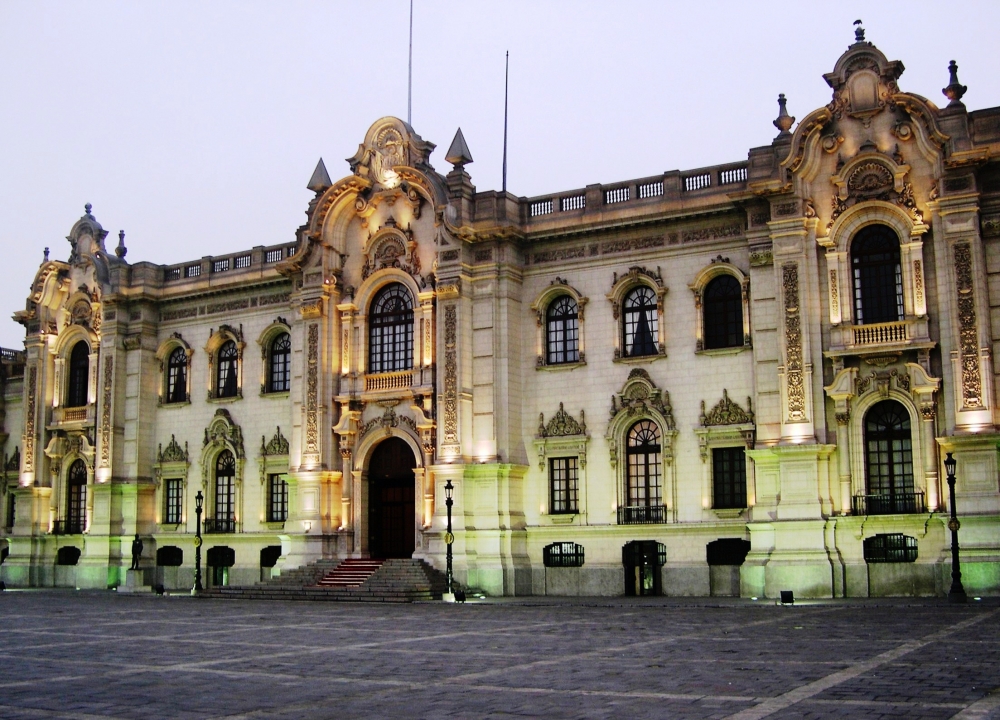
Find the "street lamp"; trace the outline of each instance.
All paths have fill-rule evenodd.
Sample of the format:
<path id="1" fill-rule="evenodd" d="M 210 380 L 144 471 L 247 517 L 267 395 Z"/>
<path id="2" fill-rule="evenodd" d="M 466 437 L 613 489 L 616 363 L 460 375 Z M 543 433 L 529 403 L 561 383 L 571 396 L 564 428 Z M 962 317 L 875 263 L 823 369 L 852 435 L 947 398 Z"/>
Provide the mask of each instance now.
<path id="1" fill-rule="evenodd" d="M 454 536 L 452 530 L 452 512 L 454 487 L 449 477 L 444 487 L 446 499 L 447 517 L 447 530 L 445 535 L 446 551 L 446 571 L 447 593 L 450 600 L 454 598 L 452 586 L 453 580 L 453 548 Z"/>
<path id="2" fill-rule="evenodd" d="M 202 582 L 201 559 L 201 548 L 202 544 L 201 527 L 201 520 L 204 498 L 200 489 L 196 495 L 195 499 L 196 503 L 196 526 L 195 549 L 195 583 L 192 594 L 197 594 L 203 590 Z"/>
<path id="3" fill-rule="evenodd" d="M 946 470 L 950 496 L 950 518 L 948 525 L 951 532 L 952 578 L 952 583 L 949 593 L 949 601 L 953 603 L 967 603 L 967 597 L 961 579 L 958 532 L 960 527 L 960 523 L 956 515 L 956 507 L 955 490 L 957 461 L 953 458 L 952 453 L 948 453 L 944 462 Z"/>

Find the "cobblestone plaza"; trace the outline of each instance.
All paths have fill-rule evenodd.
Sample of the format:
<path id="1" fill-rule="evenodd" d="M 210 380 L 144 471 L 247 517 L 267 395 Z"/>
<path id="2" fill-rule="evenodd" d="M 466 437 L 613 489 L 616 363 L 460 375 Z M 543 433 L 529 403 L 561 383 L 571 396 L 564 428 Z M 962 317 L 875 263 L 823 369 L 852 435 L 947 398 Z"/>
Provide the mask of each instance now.
<path id="1" fill-rule="evenodd" d="M 771 601 L 646 598 L 577 600 L 530 599 L 449 605 L 438 603 L 406 605 L 220 601 L 73 591 L 31 591 L 0 593 L 4 630 L 0 647 L 0 718 L 329 718 L 376 717 L 733 718 L 1000 718 L 1000 606 L 994 598 L 955 607 L 938 600 L 841 601 L 778 607 Z"/>

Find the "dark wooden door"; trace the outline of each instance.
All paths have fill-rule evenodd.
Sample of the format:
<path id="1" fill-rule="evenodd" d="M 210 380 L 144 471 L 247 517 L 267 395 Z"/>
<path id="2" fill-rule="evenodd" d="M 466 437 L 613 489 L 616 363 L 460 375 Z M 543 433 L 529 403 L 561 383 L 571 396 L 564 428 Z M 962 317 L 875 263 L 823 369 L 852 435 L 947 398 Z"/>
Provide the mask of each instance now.
<path id="1" fill-rule="evenodd" d="M 415 548 L 415 508 L 414 475 L 415 459 L 409 446 L 400 438 L 390 438 L 379 445 L 373 453 L 369 466 L 369 551 L 372 558 L 410 558 Z"/>

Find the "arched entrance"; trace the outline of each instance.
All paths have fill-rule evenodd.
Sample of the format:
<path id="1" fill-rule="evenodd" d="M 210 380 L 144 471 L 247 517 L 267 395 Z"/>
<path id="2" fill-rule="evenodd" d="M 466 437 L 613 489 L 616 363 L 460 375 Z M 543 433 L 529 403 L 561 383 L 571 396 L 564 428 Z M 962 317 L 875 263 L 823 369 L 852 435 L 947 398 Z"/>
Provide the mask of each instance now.
<path id="1" fill-rule="evenodd" d="M 372 558 L 410 558 L 415 548 L 415 457 L 409 445 L 400 438 L 392 437 L 379 444 L 372 453 L 368 471 L 369 522 L 369 553 Z"/>

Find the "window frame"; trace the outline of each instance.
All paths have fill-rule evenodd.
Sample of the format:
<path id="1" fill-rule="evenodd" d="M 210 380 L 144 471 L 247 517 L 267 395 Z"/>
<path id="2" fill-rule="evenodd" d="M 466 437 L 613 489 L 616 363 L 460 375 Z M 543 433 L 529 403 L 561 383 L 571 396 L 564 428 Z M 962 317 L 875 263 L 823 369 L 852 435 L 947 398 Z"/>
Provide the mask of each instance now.
<path id="1" fill-rule="evenodd" d="M 579 513 L 579 456 L 568 456 L 548 457 L 549 473 L 549 515 L 571 515 Z"/>
<path id="2" fill-rule="evenodd" d="M 185 479 L 181 477 L 169 477 L 164 480 L 164 507 L 163 524 L 176 525 L 182 524 L 184 520 L 184 489 Z M 175 488 L 176 492 L 172 492 Z"/>
<path id="3" fill-rule="evenodd" d="M 623 297 L 621 331 L 622 335 L 621 346 L 622 357 L 632 359 L 659 355 L 658 339 L 661 321 L 655 294 L 652 288 L 644 284 L 638 284 L 629 290 Z M 635 349 L 643 320 L 645 322 L 648 339 L 638 351 Z M 641 294 L 644 296 L 642 304 L 633 304 L 630 308 L 630 301 Z"/>
<path id="4" fill-rule="evenodd" d="M 65 530 L 66 534 L 81 534 L 87 530 L 87 510 L 89 474 L 86 464 L 82 458 L 78 458 L 68 465 L 66 475 L 66 495 Z"/>
<path id="5" fill-rule="evenodd" d="M 746 447 L 741 445 L 712 447 L 712 509 L 717 510 L 745 510 L 748 506 L 748 490 L 746 452 Z M 725 471 L 727 463 L 736 476 L 732 476 Z M 732 457 L 726 458 L 728 454 L 739 455 L 739 461 Z M 720 459 L 723 467 L 720 473 Z M 725 499 L 720 502 L 720 495 Z"/>
<path id="6" fill-rule="evenodd" d="M 267 393 L 286 393 L 290 391 L 291 379 L 291 334 L 286 330 L 275 335 L 270 341 L 267 362 Z M 280 388 L 276 382 L 277 362 L 279 357 L 283 358 L 283 376 Z M 285 347 L 278 348 L 278 344 L 284 341 Z"/>
<path id="7" fill-rule="evenodd" d="M 750 315 L 750 278 L 739 267 L 720 255 L 713 260 L 697 274 L 693 282 L 689 284 L 695 303 L 695 352 L 700 355 L 727 355 L 749 350 L 752 346 Z M 741 296 L 741 319 L 742 324 L 741 341 L 735 344 L 709 348 L 706 338 L 706 317 L 708 306 L 706 295 L 710 285 L 722 276 L 731 276 L 739 285 Z"/>
<path id="8" fill-rule="evenodd" d="M 666 357 L 666 325 L 663 321 L 664 315 L 664 299 L 667 293 L 660 271 L 652 272 L 642 267 L 636 266 L 620 277 L 616 273 L 612 288 L 607 297 L 612 306 L 613 317 L 617 325 L 615 333 L 614 361 L 628 363 L 647 362 Z M 627 300 L 641 287 L 648 288 L 655 298 L 654 304 L 644 309 L 655 311 L 656 327 L 655 332 L 651 332 L 653 347 L 653 353 L 639 355 L 626 353 L 626 342 L 629 335 L 627 311 L 635 312 L 633 308 L 626 308 Z"/>
<path id="9" fill-rule="evenodd" d="M 544 413 L 540 413 L 538 430 L 534 442 L 537 455 L 539 472 L 546 478 L 545 504 L 542 514 L 552 523 L 575 523 L 586 514 L 586 473 L 589 438 L 583 412 L 581 411 L 579 421 L 569 415 L 560 402 L 559 409 L 546 424 Z M 574 459 L 576 466 L 576 504 L 574 510 L 554 510 L 550 459 Z"/>
<path id="10" fill-rule="evenodd" d="M 208 377 L 208 401 L 227 402 L 243 398 L 243 386 L 242 377 L 243 373 L 245 344 L 241 328 L 236 328 L 225 324 L 212 334 L 205 348 L 206 353 L 209 358 Z M 233 379 L 234 388 L 225 387 L 230 375 Z M 223 360 L 226 364 L 225 378 L 223 376 Z M 223 351 L 231 356 L 222 358 Z"/>
<path id="11" fill-rule="evenodd" d="M 412 371 L 414 367 L 414 336 L 415 300 L 409 288 L 403 282 L 396 281 L 387 283 L 374 292 L 368 305 L 367 324 L 368 336 L 367 359 L 367 374 L 382 374 Z M 405 299 L 407 305 L 400 310 L 378 311 L 378 305 L 392 297 Z"/>
<path id="12" fill-rule="evenodd" d="M 549 303 L 546 309 L 545 332 L 545 351 L 546 365 L 555 365 L 580 363 L 579 339 L 578 306 L 575 300 L 568 293 L 558 296 Z M 558 315 L 554 314 L 561 306 L 565 306 L 565 310 Z"/>
<path id="13" fill-rule="evenodd" d="M 68 356 L 66 382 L 65 402 L 64 407 L 70 409 L 85 407 L 89 404 L 89 382 L 90 378 L 91 350 L 90 344 L 84 339 L 80 339 L 73 344 Z"/>
<path id="14" fill-rule="evenodd" d="M 664 473 L 663 468 L 663 433 L 656 421 L 649 418 L 641 418 L 631 425 L 626 432 L 625 445 L 626 463 L 625 506 L 629 508 L 641 507 L 650 508 L 663 506 Z M 650 432 L 656 443 L 633 444 L 632 439 L 640 432 L 649 437 Z M 638 497 L 639 481 L 642 481 L 643 498 Z M 641 478 L 636 474 L 640 464 L 643 471 Z M 652 482 L 650 472 L 651 467 L 655 472 Z"/>
<path id="15" fill-rule="evenodd" d="M 899 235 L 895 229 L 885 223 L 873 223 L 860 228 L 851 238 L 849 260 L 854 319 L 854 325 L 868 325 L 900 322 L 906 319 L 902 248 Z M 885 260 L 871 259 L 876 253 L 864 246 L 880 240 L 890 240 L 895 245 L 887 253 L 891 256 Z M 891 267 L 892 289 L 887 288 L 888 280 L 884 277 L 874 277 L 875 273 L 885 274 L 885 269 Z M 889 313 L 890 305 L 894 305 L 895 312 Z M 889 300 L 889 295 L 893 295 L 894 303 Z"/>
<path id="16" fill-rule="evenodd" d="M 587 298 L 563 278 L 557 277 L 537 295 L 531 307 L 536 317 L 536 370 L 548 370 L 563 371 L 586 365 L 585 328 Z M 569 298 L 576 306 L 576 359 L 561 361 L 553 361 L 549 349 L 549 310 L 564 297 Z"/>
<path id="17" fill-rule="evenodd" d="M 267 477 L 267 499 L 266 522 L 271 523 L 285 523 L 288 518 L 288 505 L 289 491 L 286 473 L 269 473 Z M 280 483 L 281 488 L 277 487 Z"/>

